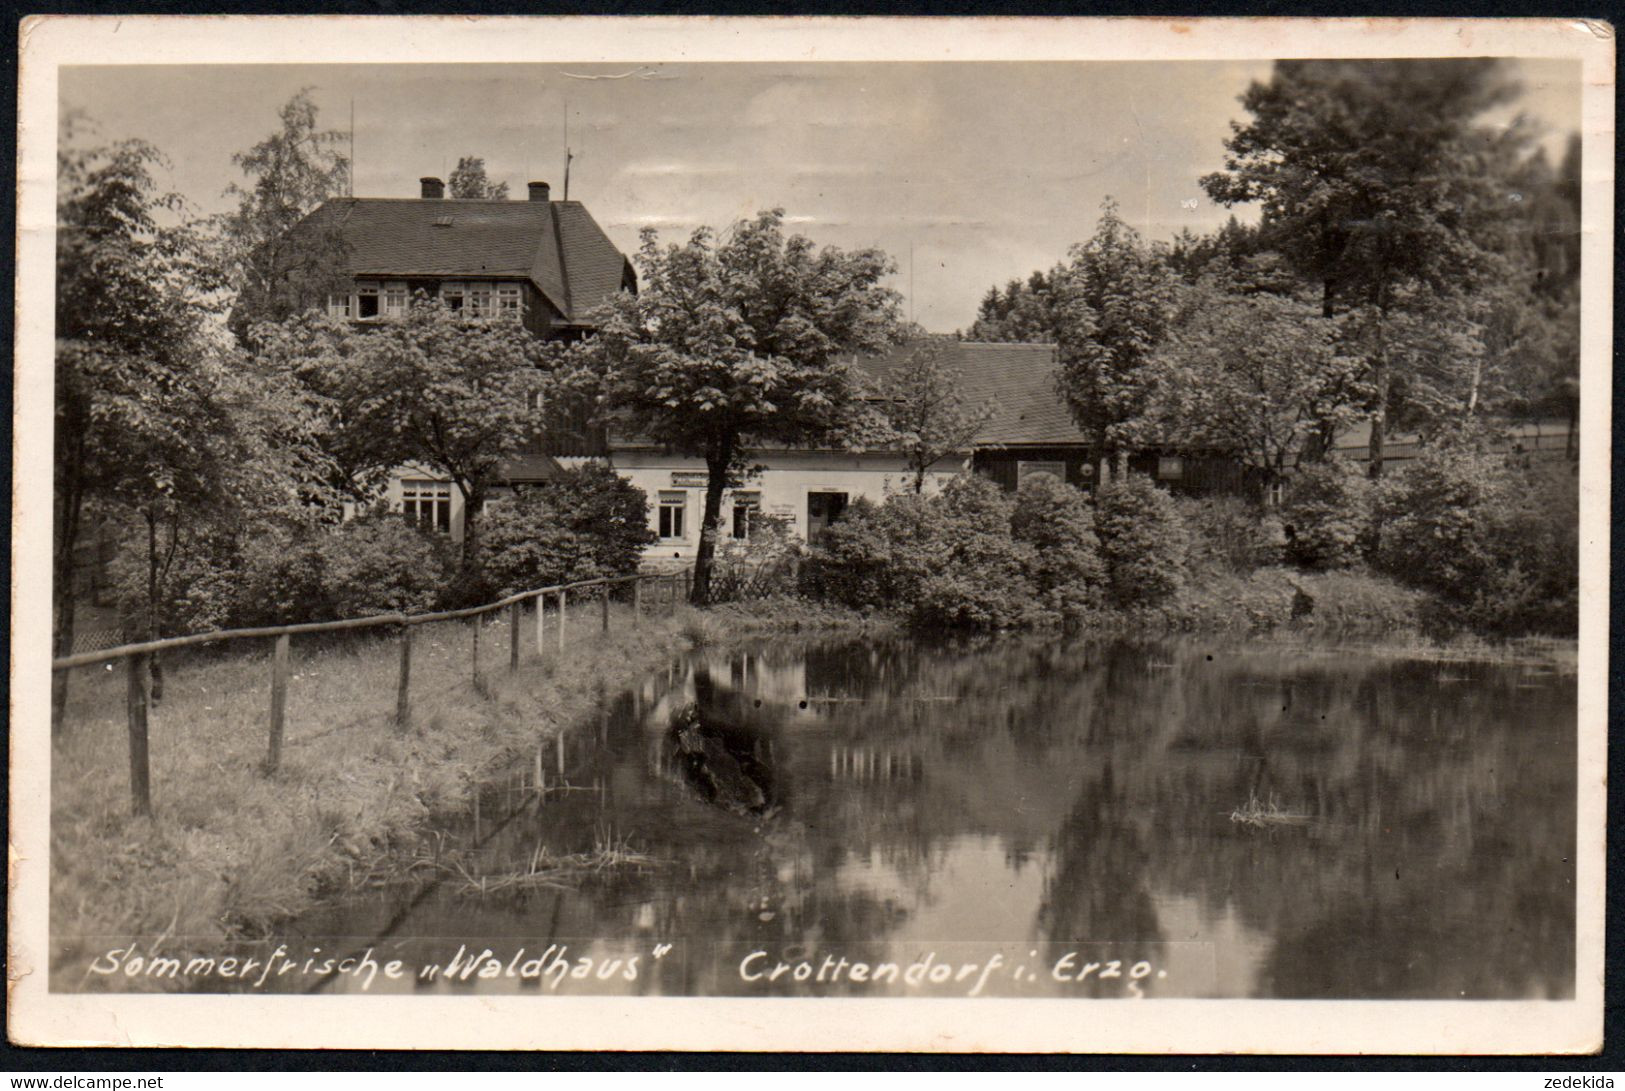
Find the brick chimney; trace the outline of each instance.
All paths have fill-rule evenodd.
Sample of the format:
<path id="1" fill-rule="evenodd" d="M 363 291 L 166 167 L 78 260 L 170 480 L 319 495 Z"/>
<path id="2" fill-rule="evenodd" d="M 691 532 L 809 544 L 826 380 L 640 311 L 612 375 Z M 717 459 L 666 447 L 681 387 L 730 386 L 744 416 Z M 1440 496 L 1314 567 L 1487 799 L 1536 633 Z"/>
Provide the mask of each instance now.
<path id="1" fill-rule="evenodd" d="M 550 198 L 550 186 L 548 182 L 542 181 L 530 181 L 528 185 L 528 200 L 535 202 L 548 202 Z"/>
<path id="2" fill-rule="evenodd" d="M 444 185 L 441 178 L 430 176 L 420 178 L 421 190 L 421 197 L 425 199 L 442 199 L 444 195 Z"/>

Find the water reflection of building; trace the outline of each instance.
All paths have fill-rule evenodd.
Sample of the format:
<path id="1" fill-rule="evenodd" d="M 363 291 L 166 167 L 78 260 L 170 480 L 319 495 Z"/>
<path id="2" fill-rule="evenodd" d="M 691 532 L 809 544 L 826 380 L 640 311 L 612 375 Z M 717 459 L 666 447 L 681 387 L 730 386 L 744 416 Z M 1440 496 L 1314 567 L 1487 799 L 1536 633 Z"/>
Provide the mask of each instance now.
<path id="1" fill-rule="evenodd" d="M 837 743 L 830 748 L 829 775 L 832 780 L 848 780 L 861 782 L 919 780 L 923 775 L 923 759 L 918 753 L 887 747 L 851 747 Z"/>

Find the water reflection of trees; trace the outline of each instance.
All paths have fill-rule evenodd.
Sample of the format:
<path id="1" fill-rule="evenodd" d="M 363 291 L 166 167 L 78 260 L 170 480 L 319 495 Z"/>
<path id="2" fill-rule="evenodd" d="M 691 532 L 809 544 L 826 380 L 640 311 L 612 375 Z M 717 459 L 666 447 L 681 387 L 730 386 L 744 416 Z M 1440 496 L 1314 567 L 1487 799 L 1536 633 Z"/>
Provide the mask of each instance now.
<path id="1" fill-rule="evenodd" d="M 980 918 L 1062 943 L 1203 938 L 1169 932 L 1168 906 L 1194 904 L 1208 933 L 1225 920 L 1257 937 L 1262 956 L 1217 985 L 1220 992 L 1280 996 L 1563 996 L 1573 991 L 1574 707 L 1573 683 L 1526 675 L 1522 668 L 1396 661 L 1205 641 L 968 641 L 937 644 L 772 645 L 758 656 L 723 655 L 708 663 L 713 701 L 771 741 L 772 770 L 783 807 L 755 819 L 705 804 L 669 765 L 657 717 L 694 698 L 693 663 L 668 672 L 569 740 L 563 768 L 547 774 L 593 790 L 556 792 L 490 842 L 489 867 L 524 858 L 539 844 L 579 852 L 608 830 L 667 862 L 653 871 L 606 872 L 575 892 L 542 892 L 526 904 L 443 899 L 420 932 L 680 938 L 713 950 L 741 944 L 826 948 L 882 941 L 936 904 L 988 894 L 951 889 L 943 879 L 960 844 L 994 842 L 1009 872 L 1042 869 L 1035 901 Z M 697 956 L 673 963 L 636 987 L 694 994 L 726 990 L 729 966 Z M 1228 817 L 1252 796 L 1308 817 L 1306 824 L 1251 830 Z M 943 939 L 1006 941 L 1025 936 L 964 936 Z"/>
<path id="2" fill-rule="evenodd" d="M 1194 896 L 1212 919 L 1231 912 L 1273 945 L 1252 981 L 1230 983 L 1266 995 L 1510 996 L 1568 994 L 1573 986 L 1574 707 L 1572 685 L 1506 666 L 1449 664 L 1309 653 L 1294 647 L 1237 650 L 1197 640 L 1058 645 L 1018 643 L 917 650 L 889 699 L 841 709 L 841 733 L 856 739 L 908 739 L 921 749 L 923 797 L 914 807 L 834 808 L 859 836 L 907 847 L 907 858 L 929 861 L 930 844 L 966 832 L 996 832 L 1018 859 L 1043 842 L 1051 849 L 1038 928 L 1053 940 L 1157 938 L 1157 899 Z M 1305 826 L 1252 830 L 1230 821 L 1229 812 L 1255 796 L 1312 819 Z"/>

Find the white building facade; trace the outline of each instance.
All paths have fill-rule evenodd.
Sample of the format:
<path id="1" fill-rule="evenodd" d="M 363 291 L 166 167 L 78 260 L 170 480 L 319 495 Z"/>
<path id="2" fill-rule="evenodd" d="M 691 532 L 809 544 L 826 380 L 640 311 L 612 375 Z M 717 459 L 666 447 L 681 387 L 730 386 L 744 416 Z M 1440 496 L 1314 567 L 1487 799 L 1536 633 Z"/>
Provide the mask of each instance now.
<path id="1" fill-rule="evenodd" d="M 913 489 L 912 474 L 902 457 L 894 452 L 782 451 L 761 451 L 751 460 L 764 468 L 758 475 L 724 495 L 720 527 L 721 541 L 745 539 L 757 514 L 784 520 L 797 537 L 811 543 L 853 502 L 861 498 L 880 504 L 890 494 Z M 615 471 L 648 494 L 651 526 L 658 538 L 645 552 L 650 562 L 692 559 L 697 551 L 703 517 L 707 472 L 703 460 L 666 453 L 650 447 L 616 446 L 609 459 Z M 929 472 L 925 489 L 935 491 L 965 467 L 968 455 L 947 457 Z"/>

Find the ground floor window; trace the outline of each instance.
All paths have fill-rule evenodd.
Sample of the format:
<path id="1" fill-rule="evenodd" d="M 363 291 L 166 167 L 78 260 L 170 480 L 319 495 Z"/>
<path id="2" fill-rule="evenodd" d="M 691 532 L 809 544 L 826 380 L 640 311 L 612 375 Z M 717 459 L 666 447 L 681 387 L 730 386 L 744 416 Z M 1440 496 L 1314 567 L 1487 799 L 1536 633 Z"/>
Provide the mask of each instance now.
<path id="1" fill-rule="evenodd" d="M 686 493 L 678 491 L 660 493 L 659 499 L 657 532 L 661 540 L 680 540 L 684 538 L 684 519 L 686 511 Z"/>
<path id="2" fill-rule="evenodd" d="M 426 480 L 404 480 L 402 484 L 402 514 L 405 519 L 423 528 L 449 533 L 451 526 L 451 483 Z"/>
<path id="3" fill-rule="evenodd" d="M 380 287 L 377 282 L 357 282 L 356 309 L 355 316 L 360 319 L 375 319 L 379 317 L 381 304 Z"/>
<path id="4" fill-rule="evenodd" d="M 733 494 L 732 537 L 736 539 L 748 539 L 753 532 L 753 527 L 760 509 L 760 494 L 753 492 Z"/>
<path id="5" fill-rule="evenodd" d="M 1183 459 L 1178 456 L 1158 456 L 1157 477 L 1161 480 L 1180 480 L 1183 476 Z"/>
<path id="6" fill-rule="evenodd" d="M 816 542 L 834 521 L 839 519 L 848 504 L 848 494 L 844 492 L 824 491 L 808 492 L 807 508 L 808 512 L 808 542 Z"/>
<path id="7" fill-rule="evenodd" d="M 1041 475 L 1048 475 L 1063 483 L 1065 479 L 1065 463 L 1060 461 L 1018 460 L 1017 465 L 1017 488 L 1029 478 Z"/>

